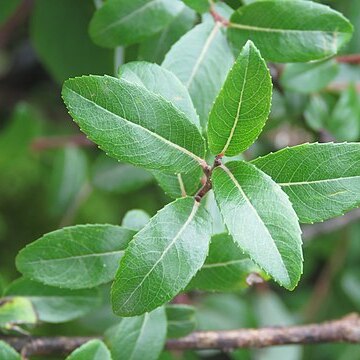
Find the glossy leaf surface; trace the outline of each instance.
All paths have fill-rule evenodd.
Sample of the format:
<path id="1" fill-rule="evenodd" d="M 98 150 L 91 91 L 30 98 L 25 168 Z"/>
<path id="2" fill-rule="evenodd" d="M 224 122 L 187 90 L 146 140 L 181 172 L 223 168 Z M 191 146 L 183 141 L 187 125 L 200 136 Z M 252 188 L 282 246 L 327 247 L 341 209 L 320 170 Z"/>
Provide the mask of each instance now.
<path id="1" fill-rule="evenodd" d="M 239 55 L 230 71 L 220 92 L 216 99 L 209 116 L 208 134 L 209 146 L 213 154 L 221 154 L 229 156 L 233 156 L 238 154 L 245 150 L 256 140 L 263 128 L 270 112 L 270 108 L 272 92 L 272 84 L 270 74 L 265 62 L 252 42 L 247 42 Z"/>
<path id="2" fill-rule="evenodd" d="M 190 171 L 197 167 L 202 161 L 200 157 L 204 156 L 204 141 L 197 127 L 180 111 L 162 97 L 146 90 L 143 86 L 132 84 L 127 81 L 109 77 L 87 76 L 66 81 L 63 88 L 62 95 L 71 115 L 90 139 L 96 143 L 111 156 L 117 159 L 150 169 L 160 169 L 175 173 L 183 171 Z"/>
<path id="3" fill-rule="evenodd" d="M 187 33 L 176 43 L 173 46 L 166 56 L 162 66 L 174 73 L 182 82 L 189 91 L 195 107 L 200 117 L 201 126 L 205 127 L 208 119 L 208 115 L 214 100 L 220 89 L 233 62 L 233 57 L 230 49 L 227 43 L 223 30 L 219 24 L 216 24 L 212 21 L 208 21 L 197 26 Z"/>
<path id="4" fill-rule="evenodd" d="M 112 280 L 118 266 L 119 260 L 123 255 L 126 248 L 135 233 L 131 230 L 112 225 L 79 225 L 61 229 L 47 234 L 38 240 L 30 244 L 21 251 L 17 257 L 16 262 L 18 270 L 26 276 L 39 282 L 49 285 L 73 289 L 90 288 Z"/>
<path id="5" fill-rule="evenodd" d="M 253 41 L 265 59 L 276 62 L 305 62 L 329 57 L 335 54 L 351 38 L 352 27 L 348 20 L 339 13 L 324 5 L 310 1 L 296 0 L 292 1 L 282 0 L 271 0 L 267 1 L 258 1 L 239 8 L 230 18 L 231 23 L 228 32 L 229 40 L 238 52 L 248 39 Z"/>
<path id="6" fill-rule="evenodd" d="M 162 96 L 162 97 L 170 102 L 177 108 L 186 114 L 187 118 L 192 121 L 195 125 L 199 126 L 199 119 L 187 89 L 173 73 L 158 65 L 147 62 L 142 62 L 131 62 L 120 67 L 118 74 L 119 78 L 124 79 L 136 85 L 142 86 L 151 92 Z"/>
<path id="7" fill-rule="evenodd" d="M 252 163 L 269 175 L 277 182 L 288 195 L 299 218 L 300 222 L 307 223 L 319 222 L 342 214 L 351 209 L 360 205 L 360 170 L 358 165 L 360 160 L 360 144 L 351 143 L 335 144 L 331 143 L 321 144 L 315 143 L 313 144 L 305 144 L 285 149 L 254 160 Z"/>
<path id="8" fill-rule="evenodd" d="M 234 161 L 215 169 L 212 177 L 215 196 L 225 223 L 234 240 L 244 252 L 278 283 L 288 289 L 293 290 L 298 283 L 302 270 L 301 232 L 297 217 L 286 194 L 281 189 L 270 177 L 249 163 Z"/>
<path id="9" fill-rule="evenodd" d="M 169 204 L 159 211 L 141 231 L 136 234 L 120 264 L 112 289 L 112 302 L 114 313 L 123 316 L 134 316 L 152 310 L 168 301 L 183 289 L 203 264 L 207 255 L 211 232 L 211 223 L 207 211 L 190 197 L 179 199 Z"/>

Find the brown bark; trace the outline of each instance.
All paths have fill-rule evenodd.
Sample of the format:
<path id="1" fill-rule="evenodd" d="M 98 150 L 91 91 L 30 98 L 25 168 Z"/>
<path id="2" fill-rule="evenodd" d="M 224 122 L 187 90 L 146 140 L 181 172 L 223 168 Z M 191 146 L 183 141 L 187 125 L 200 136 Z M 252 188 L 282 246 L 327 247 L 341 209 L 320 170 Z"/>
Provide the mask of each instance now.
<path id="1" fill-rule="evenodd" d="M 255 329 L 243 329 L 227 331 L 202 331 L 194 332 L 187 336 L 179 339 L 171 339 L 167 341 L 166 348 L 170 350 L 203 349 L 211 349 L 228 350 L 240 348 L 253 348 L 266 347 L 291 344 L 304 344 L 337 343 L 341 342 L 350 343 L 360 343 L 360 315 L 355 313 L 346 316 L 340 319 L 317 324 L 313 324 L 284 327 L 271 327 Z M 20 352 L 25 357 L 36 355 L 48 356 L 57 355 L 66 355 L 81 345 L 94 338 L 92 337 L 18 337 L 0 336 L 0 340 L 6 342 Z"/>

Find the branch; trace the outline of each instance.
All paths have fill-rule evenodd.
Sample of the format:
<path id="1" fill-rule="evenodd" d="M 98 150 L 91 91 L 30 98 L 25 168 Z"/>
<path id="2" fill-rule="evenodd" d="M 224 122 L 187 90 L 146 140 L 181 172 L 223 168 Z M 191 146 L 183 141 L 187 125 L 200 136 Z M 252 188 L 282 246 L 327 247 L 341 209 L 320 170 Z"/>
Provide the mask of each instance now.
<path id="1" fill-rule="evenodd" d="M 227 351 L 231 349 L 244 348 L 254 348 L 291 344 L 309 344 L 332 343 L 360 343 L 360 318 L 359 314 L 354 313 L 337 320 L 317 324 L 283 327 L 271 327 L 256 329 L 243 329 L 227 331 L 198 331 L 179 339 L 169 339 L 166 344 L 166 349 L 173 350 L 202 349 L 216 349 Z M 77 348 L 95 337 L 20 337 L 0 336 L 0 340 L 4 341 L 11 345 L 25 357 L 36 355 L 48 356 L 55 355 L 66 355 Z"/>
<path id="2" fill-rule="evenodd" d="M 360 54 L 350 54 L 352 55 L 348 55 L 340 56 L 336 57 L 336 61 L 340 63 L 356 64 L 360 64 Z"/>

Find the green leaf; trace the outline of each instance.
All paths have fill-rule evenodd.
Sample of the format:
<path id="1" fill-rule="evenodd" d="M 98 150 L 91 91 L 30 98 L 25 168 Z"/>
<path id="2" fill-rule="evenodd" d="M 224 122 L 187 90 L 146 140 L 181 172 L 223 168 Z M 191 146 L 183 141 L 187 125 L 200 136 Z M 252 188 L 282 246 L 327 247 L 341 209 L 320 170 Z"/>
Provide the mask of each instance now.
<path id="1" fill-rule="evenodd" d="M 293 64 L 287 64 L 281 75 L 280 81 L 282 86 L 287 89 L 303 93 L 308 93 L 317 92 L 326 87 L 337 75 L 339 71 L 338 63 L 334 60 L 324 61 L 300 64 L 297 63 Z"/>
<path id="2" fill-rule="evenodd" d="M 49 285 L 72 289 L 91 288 L 112 280 L 118 266 L 119 260 L 123 255 L 126 248 L 135 233 L 131 230 L 112 225 L 79 225 L 61 229 L 47 234 L 38 240 L 25 247 L 17 256 L 16 263 L 18 270 L 23 274 L 33 280 Z"/>
<path id="3" fill-rule="evenodd" d="M 88 25 L 95 8 L 92 1 L 54 0 L 36 0 L 31 18 L 31 41 L 35 49 L 38 56 L 45 67 L 56 80 L 61 83 L 68 78 L 84 74 L 96 74 L 113 73 L 114 64 L 114 56 L 112 51 L 106 50 L 95 46 L 88 35 Z"/>
<path id="4" fill-rule="evenodd" d="M 150 169 L 160 169 L 170 172 L 189 172 L 205 162 L 201 159 L 204 155 L 205 149 L 204 140 L 196 126 L 190 122 L 185 115 L 162 97 L 146 90 L 144 87 L 132 84 L 127 81 L 110 77 L 87 76 L 66 81 L 63 88 L 62 95 L 71 115 L 86 135 L 111 156 L 117 159 Z"/>
<path id="5" fill-rule="evenodd" d="M 120 79 L 124 79 L 132 83 L 145 88 L 152 93 L 160 95 L 165 99 L 170 102 L 178 109 L 184 113 L 195 125 L 200 126 L 199 119 L 189 94 L 187 89 L 173 73 L 158 65 L 146 62 L 142 62 L 131 62 L 120 67 L 118 75 Z"/>
<path id="6" fill-rule="evenodd" d="M 10 298 L 5 298 L 0 301 L 0 328 L 9 329 L 15 326 L 20 325 L 31 325 L 36 324 L 37 320 L 37 315 L 31 302 L 27 299 L 23 297 L 14 297 Z"/>
<path id="7" fill-rule="evenodd" d="M 173 46 L 166 56 L 162 66 L 175 74 L 182 82 L 189 91 L 195 107 L 200 117 L 200 121 L 203 128 L 205 128 L 208 119 L 208 115 L 214 100 L 220 89 L 233 62 L 233 57 L 224 35 L 224 31 L 219 24 L 212 21 L 208 21 L 198 25 L 182 37 Z"/>
<path id="8" fill-rule="evenodd" d="M 199 13 L 203 13 L 209 11 L 210 7 L 210 1 L 208 0 L 182 0 L 185 4 L 193 9 Z"/>
<path id="9" fill-rule="evenodd" d="M 195 330 L 196 325 L 195 312 L 195 308 L 191 306 L 187 305 L 179 304 L 171 304 L 166 306 L 167 328 L 167 338 L 176 338 L 185 336 Z"/>
<path id="10" fill-rule="evenodd" d="M 10 346 L 7 343 L 0 340 L 0 359 L 9 360 L 21 360 L 21 356 Z"/>
<path id="11" fill-rule="evenodd" d="M 149 221 L 150 220 L 150 216 L 144 211 L 139 209 L 135 209 L 127 212 L 124 217 L 122 221 L 122 226 L 132 230 L 137 231 L 141 230 Z"/>
<path id="12" fill-rule="evenodd" d="M 101 297 L 99 292 L 95 289 L 73 290 L 63 289 L 47 286 L 30 280 L 25 278 L 20 278 L 11 284 L 6 290 L 5 295 L 8 296 L 19 296 L 24 297 L 30 301 L 33 305 L 40 321 L 52 323 L 57 323 L 69 321 L 80 317 L 90 312 L 101 304 Z"/>
<path id="13" fill-rule="evenodd" d="M 259 273 L 260 269 L 245 255 L 242 252 L 234 242 L 231 236 L 225 233 L 223 234 L 219 234 L 212 237 L 208 256 L 202 268 L 201 269 L 192 280 L 188 287 L 191 289 L 197 289 L 209 291 L 232 291 L 246 287 L 247 287 L 246 280 L 247 276 L 253 272 Z"/>
<path id="14" fill-rule="evenodd" d="M 103 342 L 99 340 L 91 340 L 80 347 L 70 354 L 65 360 L 112 360 L 110 352 Z"/>
<path id="15" fill-rule="evenodd" d="M 250 40 L 243 48 L 229 73 L 223 86 L 215 101 L 209 116 L 208 135 L 209 147 L 213 154 L 221 154 L 229 156 L 234 156 L 244 151 L 256 140 L 263 128 L 270 112 L 271 99 L 272 95 L 272 84 L 270 74 L 265 62 L 261 57 L 262 56 Z"/>
<path id="16" fill-rule="evenodd" d="M 10 16 L 14 13 L 21 2 L 21 0 L 2 0 L 0 3 L 0 25 L 1 25 L 7 21 Z"/>
<path id="17" fill-rule="evenodd" d="M 117 325 L 109 329 L 105 334 L 105 340 L 110 349 L 114 359 L 149 360 L 157 360 L 164 346 L 166 338 L 166 318 L 164 308 L 162 307 L 151 312 L 140 316 L 122 319 L 119 325 Z"/>
<path id="18" fill-rule="evenodd" d="M 87 179 L 87 159 L 85 153 L 81 149 L 74 147 L 66 147 L 58 153 L 55 160 L 49 187 L 50 189 L 50 212 L 55 215 L 61 215 L 71 206 L 81 190 Z"/>
<path id="19" fill-rule="evenodd" d="M 290 290 L 294 289 L 300 278 L 302 271 L 301 231 L 295 213 L 287 196 L 271 178 L 251 164 L 240 161 L 233 161 L 214 169 L 212 178 L 215 196 L 225 223 L 231 236 L 243 251 L 279 284 Z"/>
<path id="20" fill-rule="evenodd" d="M 360 107 L 359 102 L 360 98 L 354 85 L 350 85 L 346 90 L 342 92 L 340 97 L 334 108 L 330 118 L 327 125 L 328 130 L 335 136 L 336 140 L 341 141 L 353 141 L 358 139 L 360 135 Z"/>
<path id="21" fill-rule="evenodd" d="M 265 59 L 276 62 L 305 62 L 329 57 L 335 55 L 338 51 L 351 37 L 353 29 L 349 21 L 339 13 L 324 5 L 309 1 L 295 0 L 291 1 L 283 0 L 270 0 L 266 1 L 258 1 L 240 8 L 231 16 L 228 34 L 229 40 L 238 52 L 248 39 L 252 40 L 263 55 Z"/>
<path id="22" fill-rule="evenodd" d="M 360 205 L 360 170 L 357 165 L 360 160 L 360 144 L 354 143 L 335 144 L 331 143 L 321 144 L 316 143 L 312 144 L 305 144 L 285 149 L 251 161 L 254 165 L 272 177 L 288 195 L 301 223 L 319 222 L 340 215 L 349 210 Z"/>
<path id="23" fill-rule="evenodd" d="M 183 9 L 183 5 L 180 1 L 166 0 L 107 0 L 101 8 L 96 11 L 90 23 L 89 32 L 94 42 L 99 45 L 106 47 L 114 47 L 122 45 L 128 45 L 140 42 L 150 36 L 155 34 L 160 31 L 170 23 Z"/>
<path id="24" fill-rule="evenodd" d="M 160 32 L 142 42 L 139 47 L 139 57 L 140 59 L 160 64 L 163 60 L 166 54 L 170 49 L 173 44 L 177 41 L 187 32 L 192 28 L 196 20 L 196 14 L 190 9 L 184 6 L 184 9 Z"/>
<path id="25" fill-rule="evenodd" d="M 123 316 L 134 316 L 152 310 L 170 300 L 183 289 L 184 289 L 191 279 L 204 263 L 208 250 L 211 233 L 211 223 L 208 214 L 204 208 L 192 198 L 187 197 L 179 199 L 169 204 L 159 211 L 141 231 L 135 235 L 122 260 L 112 288 L 112 303 L 115 314 Z"/>
<path id="26" fill-rule="evenodd" d="M 330 117 L 332 107 L 333 108 L 335 100 L 333 95 L 329 94 L 313 94 L 310 99 L 307 105 L 303 114 L 306 122 L 309 127 L 314 130 L 318 131 L 326 128 Z"/>
<path id="27" fill-rule="evenodd" d="M 99 157 L 95 163 L 93 168 L 92 185 L 96 188 L 103 191 L 119 194 L 126 194 L 137 191 L 154 182 L 154 179 L 151 173 L 141 168 L 136 167 L 132 165 L 119 163 L 113 159 L 108 157 L 104 155 L 104 156 Z"/>
<path id="28" fill-rule="evenodd" d="M 186 88 L 174 74 L 158 65 L 144 62 L 133 62 L 120 67 L 119 72 L 119 77 L 143 87 L 152 92 L 161 96 L 172 103 L 174 106 L 187 115 L 188 119 L 192 121 L 195 125 L 200 126 L 199 119 L 189 94 Z M 174 198 L 186 195 L 193 195 L 199 188 L 199 179 L 203 171 L 198 167 L 187 174 L 170 174 L 159 171 L 154 171 L 153 174 L 159 184 L 169 196 Z"/>
<path id="29" fill-rule="evenodd" d="M 201 185 L 200 179 L 203 173 L 200 167 L 189 173 L 185 174 L 170 174 L 159 171 L 154 171 L 152 172 L 156 180 L 160 186 L 169 197 L 174 198 L 182 197 L 188 195 L 193 195 L 200 189 Z"/>

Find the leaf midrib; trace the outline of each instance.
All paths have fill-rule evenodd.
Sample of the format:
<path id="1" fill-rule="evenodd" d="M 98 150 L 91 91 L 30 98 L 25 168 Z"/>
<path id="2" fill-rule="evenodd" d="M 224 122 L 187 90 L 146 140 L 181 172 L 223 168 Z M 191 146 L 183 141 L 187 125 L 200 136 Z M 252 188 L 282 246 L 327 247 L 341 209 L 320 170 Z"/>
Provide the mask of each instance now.
<path id="1" fill-rule="evenodd" d="M 130 355 L 129 360 L 132 360 L 135 353 L 136 348 L 137 350 L 139 340 L 140 340 L 145 328 L 145 326 L 149 318 L 149 313 L 146 313 L 144 316 L 140 330 L 135 342 L 135 344 Z"/>
<path id="2" fill-rule="evenodd" d="M 124 253 L 125 250 L 121 250 L 117 251 L 108 252 L 100 253 L 95 253 L 91 254 L 79 255 L 61 258 L 49 259 L 44 259 L 33 261 L 27 262 L 28 265 L 36 264 L 39 263 L 56 262 L 60 261 L 77 260 L 86 258 L 107 256 L 111 256 L 116 254 L 120 254 Z"/>
<path id="3" fill-rule="evenodd" d="M 307 181 L 293 182 L 279 183 L 277 184 L 283 187 L 292 186 L 297 186 L 314 184 L 329 183 L 343 180 L 360 179 L 360 175 L 355 175 L 357 176 L 351 176 L 335 178 L 326 179 L 316 180 Z"/>
<path id="4" fill-rule="evenodd" d="M 274 246 L 278 254 L 281 261 L 282 266 L 287 277 L 288 282 L 290 282 L 290 278 L 286 267 L 283 261 L 283 260 L 282 256 L 277 247 L 277 245 L 273 237 L 269 231 L 266 225 L 246 194 L 239 183 L 234 176 L 230 170 L 224 165 L 220 165 L 219 168 L 221 168 L 228 176 L 234 184 L 239 190 L 243 196 L 245 200 L 256 216 L 259 220 L 265 230 L 265 231 L 273 242 L 275 246 Z"/>
<path id="5" fill-rule="evenodd" d="M 216 22 L 207 39 L 203 47 L 191 73 L 189 78 L 185 84 L 186 88 L 189 89 L 196 74 L 208 51 L 217 33 L 221 26 L 220 22 Z"/>
<path id="6" fill-rule="evenodd" d="M 214 268 L 221 267 L 225 267 L 230 266 L 235 264 L 239 264 L 243 262 L 247 262 L 250 260 L 246 259 L 238 259 L 236 260 L 231 260 L 224 262 L 213 263 L 205 264 L 203 265 L 202 269 Z"/>
<path id="7" fill-rule="evenodd" d="M 249 61 L 250 57 L 251 47 L 249 47 L 249 53 L 247 57 L 247 63 L 245 69 L 244 75 L 244 79 L 239 99 L 236 116 L 228 138 L 226 144 L 225 144 L 223 149 L 220 153 L 225 154 L 229 147 L 234 135 L 239 119 L 242 106 L 242 101 L 245 88 L 247 80 L 247 76 L 249 65 Z"/>
<path id="8" fill-rule="evenodd" d="M 288 32 L 299 33 L 305 32 L 312 33 L 324 33 L 336 35 L 337 34 L 348 34 L 345 32 L 338 31 L 324 30 L 308 30 L 304 29 L 300 30 L 294 29 L 289 29 L 267 28 L 263 28 L 256 26 L 242 24 L 238 23 L 234 23 L 230 22 L 228 26 L 235 29 L 246 30 L 262 32 L 267 32 L 284 33 Z"/>
<path id="9" fill-rule="evenodd" d="M 117 114 L 113 113 L 107 109 L 101 106 L 87 98 L 83 96 L 67 86 L 67 89 L 87 102 L 92 104 L 96 106 L 98 108 L 109 114 L 126 122 L 132 126 L 136 127 L 134 128 L 139 128 L 143 131 L 147 132 L 152 136 L 158 139 L 163 142 L 167 145 L 176 149 L 177 150 L 190 157 L 201 165 L 205 165 L 205 160 L 202 159 L 198 156 L 186 149 L 177 144 L 174 143 L 146 128 L 129 120 L 124 118 Z"/>
<path id="10" fill-rule="evenodd" d="M 159 258 L 145 275 L 141 281 L 131 293 L 127 299 L 122 305 L 119 310 L 123 309 L 130 300 L 134 295 L 136 292 L 150 275 L 165 256 L 181 235 L 185 230 L 186 228 L 191 222 L 195 216 L 197 211 L 199 207 L 199 203 L 195 201 L 194 200 L 194 204 L 190 214 L 188 218 L 185 222 L 181 227 L 174 237 L 164 250 L 160 257 Z"/>

